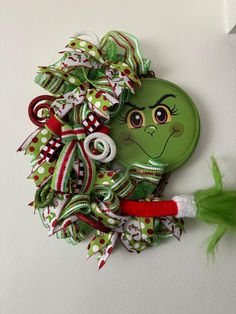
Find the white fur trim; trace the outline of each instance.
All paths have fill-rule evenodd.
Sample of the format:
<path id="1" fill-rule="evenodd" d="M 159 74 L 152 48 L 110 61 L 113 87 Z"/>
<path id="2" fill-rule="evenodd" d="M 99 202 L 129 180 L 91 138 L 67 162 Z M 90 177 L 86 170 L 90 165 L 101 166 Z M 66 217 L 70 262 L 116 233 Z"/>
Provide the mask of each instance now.
<path id="1" fill-rule="evenodd" d="M 172 200 L 176 202 L 177 204 L 178 210 L 178 214 L 175 216 L 178 218 L 185 217 L 189 217 L 193 218 L 196 216 L 197 212 L 197 208 L 194 196 L 191 194 L 187 194 L 189 195 L 181 195 L 173 197 Z"/>

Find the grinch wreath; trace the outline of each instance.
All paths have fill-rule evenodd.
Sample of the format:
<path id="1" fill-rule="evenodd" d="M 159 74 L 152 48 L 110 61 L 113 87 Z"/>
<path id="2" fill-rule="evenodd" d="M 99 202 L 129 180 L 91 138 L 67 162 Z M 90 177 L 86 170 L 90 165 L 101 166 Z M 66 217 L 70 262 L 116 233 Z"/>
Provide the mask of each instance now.
<path id="1" fill-rule="evenodd" d="M 186 92 L 174 84 L 156 77 L 150 69 L 150 59 L 143 58 L 136 37 L 128 33 L 119 31 L 110 31 L 100 41 L 94 33 L 82 32 L 73 37 L 62 52 L 60 60 L 49 66 L 41 66 L 34 81 L 51 94 L 36 97 L 29 103 L 29 118 L 38 127 L 24 142 L 18 150 L 30 156 L 32 168 L 29 178 L 33 179 L 37 188 L 34 201 L 30 204 L 39 214 L 50 236 L 54 235 L 72 244 L 77 244 L 91 236 L 88 248 L 88 257 L 96 254 L 98 258 L 98 269 L 102 268 L 111 254 L 116 243 L 119 239 L 128 251 L 139 253 L 149 247 L 159 244 L 162 239 L 173 236 L 180 240 L 184 225 L 183 217 L 191 217 L 216 226 L 216 230 L 209 240 L 208 253 L 213 252 L 218 242 L 227 230 L 236 232 L 236 191 L 223 191 L 221 176 L 216 161 L 212 158 L 212 170 L 215 181 L 214 187 L 191 194 L 175 196 L 170 200 L 161 200 L 162 194 L 170 173 L 182 165 L 190 156 L 196 147 L 200 131 L 199 115 L 193 102 Z"/>

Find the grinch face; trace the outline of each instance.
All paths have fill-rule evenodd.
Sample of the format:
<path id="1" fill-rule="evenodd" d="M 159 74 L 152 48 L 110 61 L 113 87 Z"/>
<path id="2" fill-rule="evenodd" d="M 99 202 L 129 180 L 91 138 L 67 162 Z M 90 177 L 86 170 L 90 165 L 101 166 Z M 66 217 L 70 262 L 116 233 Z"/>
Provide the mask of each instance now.
<path id="1" fill-rule="evenodd" d="M 141 81 L 143 86 L 135 91 L 135 95 L 131 95 L 118 115 L 112 120 L 111 127 L 111 136 L 114 140 L 117 146 L 117 161 L 126 166 L 136 162 L 148 163 L 150 160 L 160 162 L 168 165 L 166 172 L 174 170 L 185 162 L 195 149 L 199 136 L 200 125 L 198 113 L 194 104 L 190 97 L 181 89 L 172 83 L 161 79 L 152 78 Z"/>

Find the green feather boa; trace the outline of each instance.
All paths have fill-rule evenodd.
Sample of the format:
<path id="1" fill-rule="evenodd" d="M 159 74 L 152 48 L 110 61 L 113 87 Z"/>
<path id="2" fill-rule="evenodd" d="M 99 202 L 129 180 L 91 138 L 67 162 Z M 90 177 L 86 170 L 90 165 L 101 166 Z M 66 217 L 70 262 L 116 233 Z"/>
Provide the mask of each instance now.
<path id="1" fill-rule="evenodd" d="M 214 233 L 208 240 L 208 246 L 207 250 L 208 254 L 214 254 L 217 245 L 219 241 L 226 232 L 227 231 L 236 232 L 236 191 L 234 190 L 225 191 L 223 188 L 222 179 L 220 171 L 215 159 L 212 157 L 212 173 L 215 181 L 215 185 L 211 188 L 204 190 L 200 190 L 194 193 L 197 206 L 198 209 L 197 216 L 200 220 L 207 223 L 216 225 L 217 227 Z"/>

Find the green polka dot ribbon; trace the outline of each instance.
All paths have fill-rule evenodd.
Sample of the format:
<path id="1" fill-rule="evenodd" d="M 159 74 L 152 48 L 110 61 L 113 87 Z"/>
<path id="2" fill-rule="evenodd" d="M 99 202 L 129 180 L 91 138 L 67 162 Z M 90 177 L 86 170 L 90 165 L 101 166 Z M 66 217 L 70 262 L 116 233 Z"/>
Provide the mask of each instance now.
<path id="1" fill-rule="evenodd" d="M 108 258 L 111 254 L 115 246 L 118 236 L 119 236 L 117 232 L 111 232 L 106 234 L 98 232 L 97 233 L 97 234 L 90 242 L 88 246 L 88 252 L 87 256 L 88 258 L 95 254 L 97 255 L 98 267 L 98 269 L 101 269 L 105 264 Z"/>
<path id="2" fill-rule="evenodd" d="M 98 263 L 98 269 L 101 269 L 105 264 L 108 258 L 111 254 L 113 250 L 118 239 L 119 239 L 124 246 L 129 252 L 136 253 L 140 253 L 145 249 L 154 245 L 159 245 L 160 241 L 165 238 L 169 237 L 173 235 L 179 240 L 181 235 L 183 231 L 183 220 L 171 217 L 163 217 L 159 219 L 146 217 L 147 218 L 135 217 L 130 217 L 125 224 L 122 232 L 112 231 L 108 233 L 96 232 L 96 236 L 91 239 L 87 249 L 88 251 L 87 256 L 90 257 L 96 254 Z"/>
<path id="3" fill-rule="evenodd" d="M 60 112 L 65 105 L 70 109 L 74 106 L 87 102 L 92 110 L 104 118 L 109 119 L 109 111 L 111 107 L 125 100 L 123 96 L 125 89 L 134 93 L 134 86 L 141 84 L 139 78 L 147 73 L 150 65 L 150 60 L 142 58 L 137 39 L 134 36 L 124 32 L 113 31 L 106 34 L 102 39 L 99 47 L 87 41 L 77 38 L 73 38 L 66 47 L 67 49 L 60 60 L 52 65 L 44 67 L 39 67 L 39 72 L 35 80 L 35 82 L 56 96 L 61 96 L 52 106 Z"/>
<path id="4" fill-rule="evenodd" d="M 30 137 L 28 138 L 26 143 L 24 144 L 25 148 L 25 154 L 30 156 L 31 158 L 31 163 L 33 167 L 31 174 L 27 177 L 30 179 L 33 179 L 37 187 L 41 186 L 49 180 L 54 172 L 56 164 L 56 160 L 50 162 L 40 156 L 40 153 L 43 148 L 49 141 L 53 139 L 53 134 L 48 131 L 47 129 L 43 128 L 42 129 L 36 132 L 32 133 Z"/>
<path id="5" fill-rule="evenodd" d="M 137 162 L 124 172 L 110 169 L 108 164 L 102 164 L 89 158 L 84 149 L 84 139 L 93 132 L 109 134 L 110 117 L 117 115 L 130 93 L 134 93 L 136 87 L 141 85 L 140 79 L 146 76 L 149 70 L 150 60 L 143 58 L 136 37 L 126 32 L 112 31 L 105 35 L 97 46 L 79 37 L 72 38 L 61 55 L 60 60 L 53 64 L 45 67 L 39 67 L 35 82 L 53 95 L 52 103 L 44 108 L 42 116 L 46 122 L 36 124 L 44 127 L 36 129 L 18 149 L 31 157 L 32 170 L 29 178 L 34 180 L 37 188 L 33 205 L 37 209 L 44 224 L 48 231 L 49 236 L 55 235 L 71 244 L 77 244 L 93 233 L 93 237 L 88 246 L 88 257 L 97 254 L 99 269 L 103 267 L 119 239 L 128 251 L 139 253 L 149 246 L 157 244 L 160 239 L 173 235 L 179 238 L 182 231 L 182 223 L 169 217 L 163 217 L 159 219 L 122 216 L 120 212 L 120 198 L 135 198 L 140 199 L 141 194 L 145 198 L 151 194 L 154 186 L 158 183 L 166 165 L 151 162 L 148 166 Z M 95 155 L 103 151 L 103 144 L 99 144 L 94 150 Z M 104 228 L 99 228 L 99 224 Z"/>
<path id="6" fill-rule="evenodd" d="M 149 218 L 143 219 L 145 218 L 129 217 L 126 222 L 123 228 L 123 232 L 112 231 L 106 234 L 105 233 L 97 232 L 96 236 L 91 240 L 88 246 L 88 257 L 92 257 L 96 253 L 98 261 L 98 268 L 101 269 L 105 264 L 108 258 L 111 254 L 113 250 L 118 238 L 129 252 L 136 252 L 138 253 L 145 249 L 146 247 L 151 246 L 151 238 L 154 236 L 153 219 Z"/>

